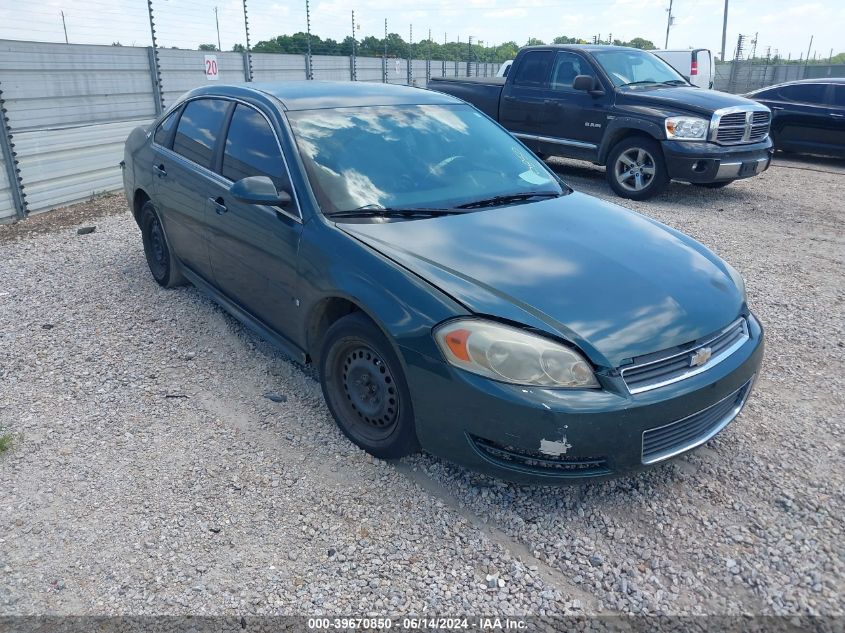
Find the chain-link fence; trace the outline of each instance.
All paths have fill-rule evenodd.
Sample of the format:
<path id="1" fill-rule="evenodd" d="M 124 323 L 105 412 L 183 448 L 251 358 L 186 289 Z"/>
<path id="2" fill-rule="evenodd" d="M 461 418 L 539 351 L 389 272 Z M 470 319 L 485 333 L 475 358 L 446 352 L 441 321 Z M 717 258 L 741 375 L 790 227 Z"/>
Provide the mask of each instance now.
<path id="1" fill-rule="evenodd" d="M 764 87 L 790 81 L 813 78 L 836 77 L 845 77 L 845 64 L 801 63 L 768 63 L 764 60 L 736 60 L 715 66 L 714 89 L 737 94 L 743 94 Z"/>

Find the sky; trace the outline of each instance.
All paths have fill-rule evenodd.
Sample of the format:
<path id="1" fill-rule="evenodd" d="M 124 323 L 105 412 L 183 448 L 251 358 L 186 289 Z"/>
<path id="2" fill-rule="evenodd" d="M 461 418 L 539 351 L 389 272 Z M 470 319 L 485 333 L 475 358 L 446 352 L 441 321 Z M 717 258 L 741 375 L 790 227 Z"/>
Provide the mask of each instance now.
<path id="1" fill-rule="evenodd" d="M 430 28 L 434 40 L 466 41 L 469 36 L 488 45 L 511 40 L 523 45 L 531 36 L 549 42 L 558 35 L 591 39 L 593 35 L 625 40 L 643 36 L 662 48 L 665 43 L 668 1 L 635 0 L 338 0 L 312 0 L 311 9 L 311 33 L 340 40 L 352 32 L 351 11 L 355 9 L 356 37 L 383 36 L 385 18 L 389 29 L 408 41 L 412 24 L 414 42 L 427 37 Z M 146 0 L 0 0 L 0 39 L 64 42 L 61 12 L 64 11 L 69 43 L 110 44 L 115 40 L 125 45 L 147 46 L 151 43 Z M 811 56 L 823 57 L 845 51 L 845 2 L 832 0 L 801 1 L 775 0 L 730 0 L 726 50 L 730 59 L 739 34 L 758 37 L 757 54 L 778 53 L 784 57 L 806 56 L 813 35 Z M 153 0 L 159 46 L 190 48 L 217 41 L 214 7 L 218 9 L 221 43 L 224 50 L 245 41 L 242 0 Z M 720 52 L 724 0 L 672 0 L 675 20 L 669 34 L 669 48 L 703 47 Z M 251 42 L 306 29 L 305 0 L 247 0 Z"/>

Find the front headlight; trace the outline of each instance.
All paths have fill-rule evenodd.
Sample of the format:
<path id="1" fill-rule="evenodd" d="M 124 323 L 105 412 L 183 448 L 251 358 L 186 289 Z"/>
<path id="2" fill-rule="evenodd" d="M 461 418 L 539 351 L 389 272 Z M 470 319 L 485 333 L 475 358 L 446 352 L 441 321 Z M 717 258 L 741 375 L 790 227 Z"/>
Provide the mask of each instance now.
<path id="1" fill-rule="evenodd" d="M 458 319 L 439 326 L 434 330 L 435 340 L 449 363 L 455 366 L 486 377 L 513 384 L 549 387 L 582 388 L 598 388 L 599 384 L 589 364 L 578 352 L 548 339 L 525 332 L 519 329 L 480 319 Z"/>
<path id="2" fill-rule="evenodd" d="M 665 119 L 665 126 L 666 134 L 668 139 L 684 140 L 703 140 L 706 138 L 709 126 L 709 121 L 699 118 L 678 116 L 680 117 L 670 117 Z"/>

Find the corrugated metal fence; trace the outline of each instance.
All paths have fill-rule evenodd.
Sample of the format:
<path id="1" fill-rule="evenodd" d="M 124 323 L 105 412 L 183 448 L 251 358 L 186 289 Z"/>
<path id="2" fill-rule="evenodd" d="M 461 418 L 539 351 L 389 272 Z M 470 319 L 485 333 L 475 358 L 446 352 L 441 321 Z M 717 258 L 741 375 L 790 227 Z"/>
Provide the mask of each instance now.
<path id="1" fill-rule="evenodd" d="M 845 75 L 845 65 L 839 64 L 802 64 L 798 63 L 784 64 L 767 64 L 756 61 L 735 61 L 715 65 L 714 89 L 722 91 L 741 94 L 760 88 L 790 81 L 813 78 L 838 77 Z"/>
<path id="2" fill-rule="evenodd" d="M 0 221 L 79 201 L 101 192 L 120 189 L 122 182 L 119 166 L 126 137 L 133 128 L 154 119 L 158 111 L 154 53 L 152 48 L 56 44 L 0 40 L 0 118 L 5 118 L 0 134 Z M 312 56 L 313 79 L 348 80 L 382 81 L 425 87 L 428 75 L 466 75 L 466 63 L 413 60 L 410 74 L 407 60 L 356 57 L 354 61 L 346 56 Z M 192 88 L 209 83 L 205 74 L 204 51 L 157 49 L 161 79 L 161 94 L 165 107 Z M 307 78 L 306 55 L 252 54 L 253 81 L 303 80 Z M 244 53 L 216 52 L 220 82 L 244 83 L 249 67 Z M 498 64 L 472 64 L 471 74 L 495 75 Z"/>

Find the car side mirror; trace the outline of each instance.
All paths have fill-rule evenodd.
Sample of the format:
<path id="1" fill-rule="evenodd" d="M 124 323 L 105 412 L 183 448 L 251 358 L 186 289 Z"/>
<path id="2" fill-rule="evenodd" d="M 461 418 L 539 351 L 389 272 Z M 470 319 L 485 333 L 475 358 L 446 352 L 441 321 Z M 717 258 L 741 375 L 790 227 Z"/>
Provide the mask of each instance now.
<path id="1" fill-rule="evenodd" d="M 269 177 L 265 176 L 254 176 L 244 178 L 232 184 L 229 190 L 230 194 L 239 201 L 251 204 L 258 204 L 274 206 L 285 206 L 291 202 L 291 198 L 290 194 L 284 191 L 279 191 Z"/>
<path id="2" fill-rule="evenodd" d="M 600 87 L 597 87 L 597 81 L 592 76 L 586 75 L 578 75 L 573 79 L 572 88 L 575 90 L 584 91 L 595 97 L 603 95 L 604 91 Z"/>

